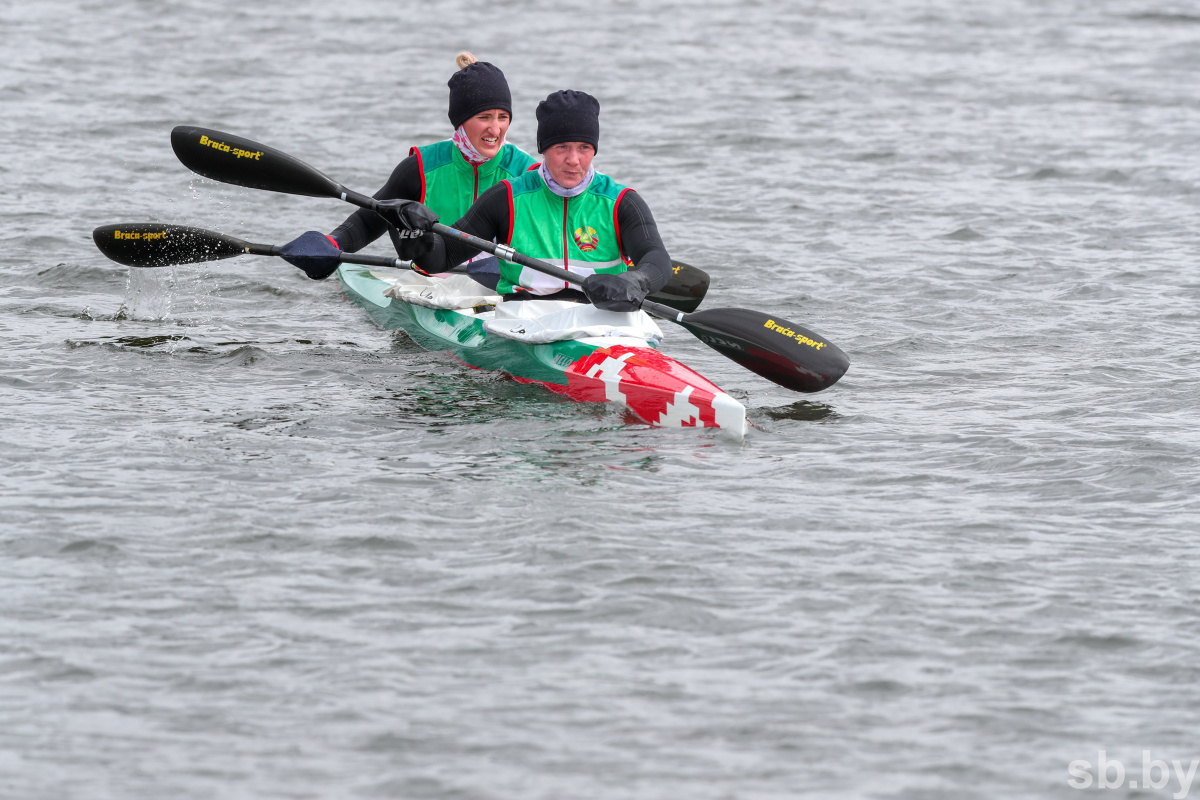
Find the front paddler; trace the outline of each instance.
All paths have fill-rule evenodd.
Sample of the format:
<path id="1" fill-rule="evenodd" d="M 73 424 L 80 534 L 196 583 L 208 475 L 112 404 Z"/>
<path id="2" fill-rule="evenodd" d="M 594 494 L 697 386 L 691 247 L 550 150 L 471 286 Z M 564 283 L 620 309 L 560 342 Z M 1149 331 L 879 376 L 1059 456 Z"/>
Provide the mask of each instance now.
<path id="1" fill-rule="evenodd" d="M 449 120 L 455 131 L 450 139 L 410 149 L 408 157 L 399 163 L 375 198 L 381 200 L 408 200 L 423 203 L 442 219 L 458 219 L 486 191 L 504 179 L 520 175 L 536 163 L 534 158 L 505 140 L 512 116 L 511 93 L 503 72 L 490 63 L 478 61 L 473 54 L 463 52 L 457 56 L 458 71 L 449 79 Z M 360 208 L 328 235 L 312 230 L 283 246 L 281 255 L 314 279 L 325 279 L 337 269 L 339 251 L 355 253 L 388 232 L 397 243 L 397 232 L 376 212 Z M 499 274 L 495 258 L 488 257 L 469 267 L 468 272 L 480 274 L 480 279 L 494 286 Z"/>
<path id="2" fill-rule="evenodd" d="M 639 194 L 596 171 L 592 165 L 599 141 L 599 103 L 594 97 L 581 91 L 565 90 L 551 94 L 537 107 L 537 143 L 545 162 L 537 169 L 504 180 L 486 192 L 452 227 L 485 239 L 507 244 L 520 252 L 586 276 L 581 291 L 541 273 L 501 260 L 498 291 L 506 300 L 561 299 L 593 303 L 599 308 L 616 311 L 636 311 L 647 295 L 662 288 L 670 278 L 672 265 L 651 213 Z M 444 272 L 479 252 L 458 240 L 429 234 L 415 239 L 401 239 L 397 250 L 402 258 L 410 259 L 426 273 Z M 430 231 L 434 216 L 417 204 L 395 205 L 387 214 L 394 225 L 411 230 Z"/>

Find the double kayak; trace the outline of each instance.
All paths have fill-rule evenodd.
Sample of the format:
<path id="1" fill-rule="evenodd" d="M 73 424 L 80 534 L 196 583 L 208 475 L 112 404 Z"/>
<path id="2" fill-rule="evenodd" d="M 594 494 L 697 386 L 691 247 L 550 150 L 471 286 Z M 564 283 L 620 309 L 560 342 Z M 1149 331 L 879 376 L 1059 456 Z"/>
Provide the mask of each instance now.
<path id="1" fill-rule="evenodd" d="M 837 382 L 851 365 L 846 354 L 819 334 L 779 316 L 741 308 L 717 308 L 695 311 L 708 285 L 707 274 L 677 263 L 664 294 L 648 297 L 640 311 L 625 314 L 599 310 L 584 304 L 545 300 L 507 302 L 467 275 L 449 274 L 430 277 L 404 270 L 399 259 L 342 253 L 337 276 L 346 296 L 367 310 L 379 326 L 404 330 L 427 349 L 450 353 L 471 367 L 502 371 L 523 383 L 536 383 L 577 401 L 617 403 L 648 424 L 665 427 L 711 427 L 743 435 L 746 428 L 745 407 L 707 379 L 656 349 L 663 334 L 647 311 L 684 329 L 713 350 L 783 388 L 806 393 L 822 391 Z M 297 158 L 250 140 L 209 129 L 178 125 L 171 133 L 172 147 L 182 162 L 198 174 L 229 184 L 306 196 L 336 198 L 373 211 L 379 206 L 374 198 L 351 191 Z M 216 260 L 247 254 L 281 256 L 282 248 L 198 228 L 142 222 L 100 226 L 93 231 L 93 241 L 109 259 L 134 267 L 157 267 Z M 438 223 L 433 232 L 466 242 L 470 246 L 572 284 L 580 277 L 501 244 L 489 242 Z"/>
<path id="2" fill-rule="evenodd" d="M 606 402 L 620 405 L 644 422 L 657 427 L 700 427 L 725 429 L 739 437 L 746 431 L 745 407 L 703 376 L 656 349 L 663 332 L 646 312 L 617 313 L 567 301 L 535 300 L 508 302 L 466 275 L 448 274 L 428 277 L 408 270 L 341 264 L 336 275 L 346 297 L 365 309 L 376 324 L 385 329 L 400 329 L 426 350 L 449 353 L 469 367 L 504 372 L 520 383 L 538 384 L 579 402 Z"/>

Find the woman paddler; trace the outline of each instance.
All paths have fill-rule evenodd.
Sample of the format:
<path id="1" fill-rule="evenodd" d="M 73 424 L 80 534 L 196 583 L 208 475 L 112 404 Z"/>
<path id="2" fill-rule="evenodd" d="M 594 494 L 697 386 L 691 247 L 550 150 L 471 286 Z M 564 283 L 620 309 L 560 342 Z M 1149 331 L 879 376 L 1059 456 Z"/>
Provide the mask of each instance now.
<path id="1" fill-rule="evenodd" d="M 508 244 L 520 252 L 585 276 L 582 293 L 563 282 L 507 261 L 500 261 L 500 279 L 496 290 L 507 300 L 538 299 L 567 299 L 593 303 L 599 308 L 616 311 L 635 311 L 647 295 L 664 287 L 671 275 L 672 263 L 647 205 L 637 193 L 595 170 L 591 163 L 599 145 L 599 103 L 593 96 L 579 91 L 566 90 L 553 93 L 537 106 L 537 146 L 545 162 L 537 169 L 504 179 L 487 191 L 452 227 L 485 239 Z M 396 251 L 428 273 L 444 272 L 479 252 L 463 242 L 428 233 L 416 238 L 400 238 Z M 397 202 L 386 212 L 394 224 L 412 231 L 431 231 L 434 216 L 418 204 Z"/>
<path id="2" fill-rule="evenodd" d="M 458 71 L 449 79 L 449 119 L 455 130 L 450 139 L 410 149 L 408 156 L 396 166 L 386 184 L 373 195 L 378 200 L 413 200 L 427 205 L 440 219 L 460 219 L 478 197 L 502 180 L 518 176 L 537 163 L 530 155 L 505 141 L 512 114 L 511 94 L 502 70 L 489 63 L 478 61 L 474 55 L 464 52 L 457 56 Z M 311 230 L 281 248 L 281 256 L 314 279 L 325 279 L 337 269 L 339 251 L 357 252 L 389 231 L 399 250 L 397 234 L 379 214 L 362 208 L 352 214 L 329 235 Z M 495 258 L 489 257 L 469 266 L 468 271 L 494 286 L 499 272 Z"/>

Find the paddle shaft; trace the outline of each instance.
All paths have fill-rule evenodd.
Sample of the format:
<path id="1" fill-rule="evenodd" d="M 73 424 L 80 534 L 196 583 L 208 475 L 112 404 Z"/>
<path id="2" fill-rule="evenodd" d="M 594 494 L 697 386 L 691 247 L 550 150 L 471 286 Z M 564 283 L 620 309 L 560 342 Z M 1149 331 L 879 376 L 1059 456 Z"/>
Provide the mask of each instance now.
<path id="1" fill-rule="evenodd" d="M 508 261 L 522 265 L 568 283 L 579 285 L 583 283 L 583 276 L 560 268 L 547 262 L 527 256 L 506 245 L 491 242 L 443 224 L 435 222 L 433 231 L 444 236 L 456 238 L 472 246 Z M 661 318 L 679 322 L 686 316 L 683 312 L 649 300 L 644 300 L 641 306 L 642 310 Z M 340 199 L 369 210 L 375 211 L 379 205 L 375 198 L 349 190 L 340 186 Z"/>
<path id="2" fill-rule="evenodd" d="M 456 238 L 472 246 L 508 261 L 522 265 L 568 283 L 581 285 L 584 277 L 577 273 L 573 273 L 546 262 L 525 255 L 506 245 L 491 242 L 443 224 L 435 223 L 433 227 L 434 232 L 446 236 Z M 685 316 L 683 312 L 649 300 L 644 300 L 641 309 L 657 317 L 678 322 Z M 349 190 L 344 187 L 339 187 L 342 200 L 372 211 L 377 210 L 378 202 L 375 198 Z"/>
<path id="3" fill-rule="evenodd" d="M 411 263 L 398 258 L 360 254 L 347 253 L 343 251 L 338 254 L 339 263 L 369 266 L 388 267 L 400 269 L 411 269 Z M 245 253 L 250 254 L 281 257 L 281 246 L 246 242 Z M 372 210 L 377 201 L 370 197 L 346 190 L 342 195 L 342 199 Z"/>
<path id="4" fill-rule="evenodd" d="M 527 256 L 506 245 L 490 242 L 441 223 L 434 223 L 433 231 L 444 236 L 456 238 L 472 246 L 508 261 L 522 265 L 568 283 L 579 285 L 583 284 L 584 276 L 560 268 L 547 262 Z M 686 316 L 683 312 L 649 300 L 644 300 L 641 306 L 642 310 L 661 318 L 679 322 Z"/>
<path id="5" fill-rule="evenodd" d="M 436 221 L 433 225 L 433 231 L 444 236 L 452 236 L 497 257 L 542 273 L 565 283 L 583 284 L 583 277 L 577 272 L 569 272 L 554 265 L 518 252 L 507 245 L 502 245 L 469 234 Z M 678 322 L 684 318 L 683 312 L 652 300 L 642 300 L 642 311 L 660 318 Z M 341 185 L 340 198 L 370 211 L 376 210 L 379 205 L 379 201 L 370 196 L 349 190 Z M 351 264 L 360 264 L 365 262 L 341 259 Z M 389 266 L 385 264 L 376 264 L 366 261 L 375 266 Z"/>
<path id="6" fill-rule="evenodd" d="M 360 255 L 341 252 L 339 256 L 339 262 L 359 265 L 401 268 L 411 268 L 410 262 L 399 259 L 380 256 Z M 342 200 L 371 211 L 377 211 L 378 201 L 373 197 L 356 192 L 339 185 L 338 197 Z M 261 255 L 280 256 L 280 246 L 247 243 L 246 253 Z"/>
<path id="7" fill-rule="evenodd" d="M 388 267 L 402 269 L 411 269 L 411 263 L 400 259 L 366 254 L 356 254 L 341 252 L 338 256 L 339 263 L 369 266 Z M 247 242 L 244 251 L 249 254 L 280 257 L 281 246 Z"/>

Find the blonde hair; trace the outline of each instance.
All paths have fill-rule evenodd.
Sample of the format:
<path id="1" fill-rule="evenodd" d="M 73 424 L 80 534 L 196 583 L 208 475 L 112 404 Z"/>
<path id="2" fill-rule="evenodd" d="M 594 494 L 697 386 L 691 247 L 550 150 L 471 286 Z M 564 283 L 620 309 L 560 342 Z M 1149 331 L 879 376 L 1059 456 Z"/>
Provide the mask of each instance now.
<path id="1" fill-rule="evenodd" d="M 463 69 L 471 64 L 475 63 L 479 60 L 471 53 L 466 51 L 462 51 L 456 57 L 456 63 L 459 69 Z"/>

